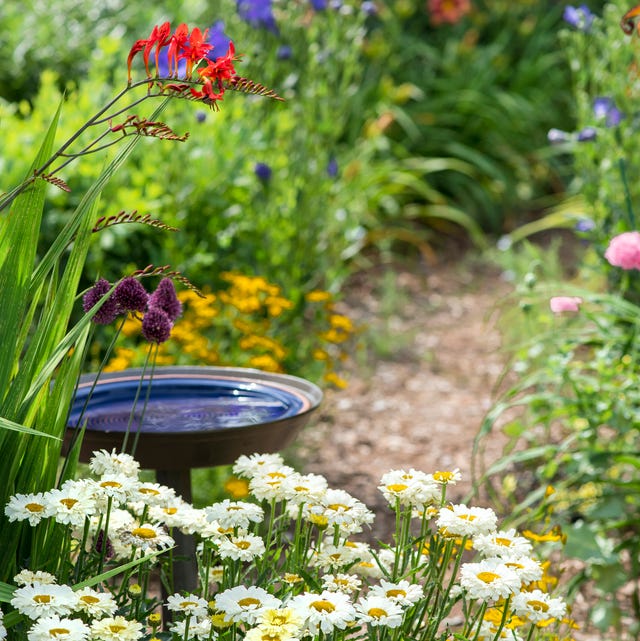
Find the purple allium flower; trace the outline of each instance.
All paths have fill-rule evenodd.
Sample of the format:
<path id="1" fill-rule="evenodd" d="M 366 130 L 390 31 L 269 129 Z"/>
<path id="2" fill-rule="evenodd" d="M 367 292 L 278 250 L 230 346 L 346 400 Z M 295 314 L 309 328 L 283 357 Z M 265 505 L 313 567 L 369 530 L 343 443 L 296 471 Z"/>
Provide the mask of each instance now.
<path id="1" fill-rule="evenodd" d="M 142 335 L 148 342 L 162 343 L 168 340 L 173 326 L 168 314 L 158 307 L 150 307 L 143 317 L 142 324 Z"/>
<path id="2" fill-rule="evenodd" d="M 114 290 L 113 297 L 117 305 L 118 313 L 137 312 L 144 312 L 146 308 L 149 296 L 146 290 L 139 280 L 132 276 L 128 276 L 120 281 Z"/>
<path id="3" fill-rule="evenodd" d="M 88 312 L 101 300 L 104 295 L 110 291 L 111 285 L 106 279 L 101 278 L 96 281 L 93 287 L 84 294 L 83 299 L 83 311 Z M 92 321 L 97 324 L 106 325 L 110 324 L 118 316 L 118 308 L 113 296 L 109 296 L 102 304 L 92 317 Z"/>
<path id="4" fill-rule="evenodd" d="M 261 181 L 265 182 L 269 181 L 272 175 L 272 169 L 266 163 L 258 162 L 254 168 L 254 173 Z"/>
<path id="5" fill-rule="evenodd" d="M 616 106 L 614 100 L 610 97 L 598 97 L 594 99 L 593 110 L 595 117 L 600 120 L 605 120 L 606 127 L 613 127 L 618 125 L 624 117 L 621 111 Z"/>
<path id="6" fill-rule="evenodd" d="M 577 142 L 589 142 L 595 140 L 597 137 L 597 130 L 593 127 L 585 127 L 577 133 Z"/>
<path id="7" fill-rule="evenodd" d="M 216 21 L 209 30 L 207 42 L 213 46 L 207 57 L 215 61 L 215 59 L 226 54 L 228 50 L 231 40 L 224 31 L 224 21 Z"/>
<path id="8" fill-rule="evenodd" d="M 565 7 L 563 14 L 563 18 L 568 24 L 581 31 L 588 32 L 592 26 L 595 16 L 590 10 L 588 6 L 584 4 L 577 7 L 569 6 Z"/>
<path id="9" fill-rule="evenodd" d="M 569 133 L 555 128 L 553 128 L 548 131 L 547 137 L 550 143 L 557 143 L 568 142 L 571 137 Z"/>
<path id="10" fill-rule="evenodd" d="M 157 308 L 165 312 L 172 323 L 179 317 L 182 312 L 182 304 L 177 297 L 175 287 L 172 279 L 168 277 L 162 279 L 155 290 L 151 295 L 148 302 L 149 308 Z"/>
<path id="11" fill-rule="evenodd" d="M 274 34 L 278 34 L 278 29 L 272 9 L 272 0 L 237 0 L 237 10 L 240 17 L 255 28 L 263 27 Z"/>
<path id="12" fill-rule="evenodd" d="M 282 60 L 287 60 L 292 58 L 293 52 L 292 47 L 288 45 L 280 45 L 277 50 L 276 55 L 277 59 Z"/>
<path id="13" fill-rule="evenodd" d="M 338 174 L 338 164 L 336 158 L 332 156 L 329 161 L 326 169 L 328 176 L 332 178 L 336 178 Z"/>

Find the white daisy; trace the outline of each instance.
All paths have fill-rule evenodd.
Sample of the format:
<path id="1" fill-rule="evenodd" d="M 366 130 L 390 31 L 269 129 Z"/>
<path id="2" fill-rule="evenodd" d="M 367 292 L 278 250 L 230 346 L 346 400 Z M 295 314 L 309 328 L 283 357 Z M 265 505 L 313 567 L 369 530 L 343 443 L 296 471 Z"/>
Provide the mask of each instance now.
<path id="1" fill-rule="evenodd" d="M 233 466 L 232 470 L 235 475 L 247 478 L 251 478 L 258 473 L 265 470 L 279 468 L 283 463 L 283 459 L 281 455 L 277 453 L 265 454 L 258 454 L 256 453 L 249 456 L 242 455 L 238 458 Z"/>
<path id="2" fill-rule="evenodd" d="M 138 483 L 137 479 L 125 475 L 121 473 L 105 473 L 97 480 L 93 482 L 94 491 L 93 495 L 100 509 L 105 510 L 109 499 L 110 499 L 113 506 L 118 507 L 130 501 L 133 493 Z"/>
<path id="3" fill-rule="evenodd" d="M 460 573 L 460 584 L 470 598 L 486 600 L 486 599 L 495 600 L 499 598 L 505 598 L 519 591 L 521 584 L 520 578 L 514 570 L 506 566 L 501 558 L 493 558 L 474 563 L 466 563 L 461 566 Z"/>
<path id="4" fill-rule="evenodd" d="M 327 574 L 322 577 L 322 587 L 326 590 L 333 592 L 342 592 L 346 594 L 350 594 L 359 591 L 362 585 L 361 579 L 357 575 L 342 573 L 336 574 Z"/>
<path id="5" fill-rule="evenodd" d="M 319 502 L 315 504 L 305 505 L 302 515 L 312 521 L 312 517 L 321 518 L 330 529 L 337 524 L 343 534 L 348 535 L 357 533 L 362 531 L 362 525 L 373 523 L 374 515 L 364 504 L 345 491 L 338 489 L 328 489 L 324 494 Z"/>
<path id="6" fill-rule="evenodd" d="M 358 620 L 364 623 L 374 626 L 385 626 L 389 628 L 395 628 L 401 626 L 403 615 L 403 609 L 399 604 L 385 597 L 381 596 L 372 595 L 363 598 L 359 600 L 355 607 L 358 614 Z"/>
<path id="7" fill-rule="evenodd" d="M 96 511 L 96 503 L 86 480 L 70 481 L 65 482 L 59 489 L 53 489 L 45 493 L 45 499 L 53 517 L 58 523 L 71 525 L 78 528 L 83 527 L 86 518 L 92 516 Z"/>
<path id="8" fill-rule="evenodd" d="M 237 536 L 232 536 L 228 538 L 222 538 L 217 542 L 219 555 L 223 560 L 228 558 L 247 562 L 264 555 L 266 549 L 264 542 L 261 537 L 252 534 L 244 533 Z"/>
<path id="9" fill-rule="evenodd" d="M 266 609 L 281 607 L 281 601 L 259 586 L 237 586 L 226 590 L 216 596 L 215 601 L 216 609 L 225 615 L 226 619 L 236 622 L 243 622 L 254 626 Z"/>
<path id="10" fill-rule="evenodd" d="M 52 510 L 44 494 L 38 493 L 18 494 L 11 496 L 5 508 L 5 514 L 8 518 L 10 522 L 28 520 L 31 526 L 35 526 L 44 518 L 51 516 Z"/>
<path id="11" fill-rule="evenodd" d="M 288 606 L 298 611 L 305 621 L 310 633 L 314 635 L 321 631 L 326 634 L 330 634 L 335 628 L 343 630 L 356 620 L 356 611 L 351 601 L 347 595 L 340 592 L 332 592 L 325 590 L 319 594 L 311 593 L 305 593 L 292 597 Z"/>
<path id="12" fill-rule="evenodd" d="M 561 598 L 555 598 L 537 589 L 530 592 L 521 592 L 514 597 L 512 603 L 512 607 L 515 613 L 520 616 L 527 619 L 533 623 L 538 623 L 552 619 L 560 619 L 566 614 L 566 605 Z"/>
<path id="13" fill-rule="evenodd" d="M 12 595 L 11 603 L 19 612 L 32 619 L 55 615 L 67 615 L 72 611 L 76 600 L 72 589 L 67 585 L 44 584 L 37 585 L 27 585 L 16 589 Z"/>
<path id="14" fill-rule="evenodd" d="M 124 545 L 128 545 L 143 550 L 157 550 L 172 547 L 175 543 L 174 539 L 167 534 L 163 526 L 151 523 L 145 523 L 138 526 L 129 528 L 123 528 L 117 532 L 117 537 L 121 540 Z"/>
<path id="15" fill-rule="evenodd" d="M 91 618 L 95 619 L 113 615 L 117 609 L 117 604 L 111 594 L 107 592 L 100 592 L 89 587 L 85 587 L 75 592 L 76 602 L 73 608 L 74 611 L 87 614 Z"/>
<path id="16" fill-rule="evenodd" d="M 305 475 L 297 474 L 289 479 L 289 483 L 292 487 L 293 493 L 290 499 L 292 503 L 292 507 L 295 511 L 294 517 L 298 515 L 296 507 L 304 503 L 315 502 L 319 501 L 328 487 L 327 479 L 320 475 L 310 473 Z"/>
<path id="17" fill-rule="evenodd" d="M 185 639 L 185 634 L 188 632 L 188 638 L 191 639 L 195 638 L 204 641 L 211 638 L 216 638 L 210 636 L 212 632 L 212 623 L 210 617 L 203 617 L 199 618 L 190 618 L 174 622 L 169 625 L 170 631 L 174 634 L 174 638 Z M 188 630 L 187 629 L 188 622 Z"/>
<path id="18" fill-rule="evenodd" d="M 505 565 L 515 571 L 521 579 L 523 585 L 540 580 L 544 574 L 544 570 L 541 564 L 536 560 L 526 556 L 522 557 L 505 558 L 504 560 Z"/>
<path id="19" fill-rule="evenodd" d="M 176 495 L 175 490 L 159 483 L 151 482 L 142 482 L 137 485 L 132 493 L 131 500 L 135 507 L 136 513 L 138 509 L 137 504 L 139 503 L 143 506 L 161 506 L 169 504 L 176 499 Z"/>
<path id="20" fill-rule="evenodd" d="M 180 497 L 176 497 L 174 500 L 164 505 L 158 505 L 150 506 L 148 511 L 149 519 L 155 521 L 163 523 L 169 527 L 175 527 L 180 528 L 187 527 L 193 520 L 194 516 L 192 513 L 194 509 L 192 505 L 185 501 Z"/>
<path id="21" fill-rule="evenodd" d="M 104 474 L 123 474 L 133 478 L 137 478 L 140 467 L 139 463 L 130 455 L 125 453 L 116 453 L 114 448 L 110 453 L 104 450 L 94 451 L 90 460 L 89 465 L 92 472 L 97 476 L 101 476 Z"/>
<path id="22" fill-rule="evenodd" d="M 495 531 L 497 522 L 497 517 L 494 511 L 489 508 L 469 507 L 463 504 L 451 505 L 440 509 L 436 523 L 440 531 L 443 536 L 475 536 L 481 534 L 488 534 Z"/>
<path id="23" fill-rule="evenodd" d="M 434 472 L 431 476 L 435 482 L 441 485 L 454 485 L 463 478 L 458 467 L 453 470 L 441 471 Z"/>
<path id="24" fill-rule="evenodd" d="M 286 630 L 277 630 L 265 629 L 259 626 L 260 627 L 253 628 L 247 631 L 244 637 L 244 641 L 297 641 L 300 637 L 296 634 L 292 634 Z"/>
<path id="25" fill-rule="evenodd" d="M 260 500 L 277 501 L 289 500 L 295 495 L 294 482 L 297 472 L 289 466 L 283 465 L 276 468 L 270 468 L 262 469 L 252 476 L 249 483 L 249 489 L 252 495 Z"/>
<path id="26" fill-rule="evenodd" d="M 193 594 L 182 595 L 178 593 L 167 597 L 167 608 L 174 612 L 180 612 L 191 617 L 201 617 L 206 616 L 208 609 L 208 602 L 204 599 Z"/>
<path id="27" fill-rule="evenodd" d="M 474 548 L 486 556 L 514 556 L 521 557 L 530 554 L 532 547 L 531 543 L 524 537 L 518 536 L 515 529 L 510 529 L 506 531 L 500 531 L 489 534 L 480 534 L 474 537 L 472 543 Z"/>
<path id="28" fill-rule="evenodd" d="M 244 529 L 248 529 L 251 523 L 259 523 L 263 521 L 264 517 L 264 511 L 260 506 L 252 503 L 240 501 L 233 501 L 226 499 L 222 501 L 215 503 L 205 508 L 207 521 L 217 521 L 221 527 L 228 528 L 234 528 L 239 527 Z"/>
<path id="29" fill-rule="evenodd" d="M 336 546 L 331 544 L 323 544 L 319 552 L 315 552 L 310 561 L 310 564 L 315 567 L 319 567 L 326 572 L 332 572 L 347 567 L 360 560 L 364 559 L 369 560 L 371 556 L 370 553 L 366 553 L 359 549 L 345 545 Z"/>
<path id="30" fill-rule="evenodd" d="M 13 578 L 14 583 L 21 586 L 39 584 L 53 584 L 57 583 L 57 579 L 53 574 L 40 570 L 35 571 L 24 569 L 16 575 Z"/>
<path id="31" fill-rule="evenodd" d="M 0 641 L 4 641 L 5 638 L 6 640 L 7 634 L 7 630 L 4 624 L 4 616 L 2 610 L 0 610 Z"/>
<path id="32" fill-rule="evenodd" d="M 498 629 L 495 624 L 489 621 L 482 621 L 479 628 L 477 637 L 475 637 L 475 641 L 523 641 L 522 638 L 515 630 L 504 627 L 498 634 Z"/>
<path id="33" fill-rule="evenodd" d="M 117 616 L 113 617 L 108 617 L 95 621 L 91 625 L 91 634 L 92 638 L 102 641 L 135 641 L 143 636 L 144 632 L 142 624 L 137 621 L 131 621 L 122 616 Z"/>
<path id="34" fill-rule="evenodd" d="M 298 636 L 304 626 L 304 621 L 299 612 L 292 608 L 288 607 L 282 607 L 278 608 L 269 608 L 264 610 L 261 615 L 258 622 L 258 627 L 262 633 L 273 637 L 284 638 L 294 638 Z"/>
<path id="35" fill-rule="evenodd" d="M 57 615 L 53 615 L 39 618 L 27 632 L 27 637 L 28 641 L 82 641 L 88 638 L 90 631 L 89 627 L 79 619 L 61 618 Z"/>
<path id="36" fill-rule="evenodd" d="M 407 470 L 392 470 L 382 476 L 378 489 L 393 508 L 398 501 L 402 507 L 411 506 L 418 507 L 441 500 L 441 487 L 426 473 L 411 469 Z"/>
<path id="37" fill-rule="evenodd" d="M 424 596 L 424 592 L 422 586 L 405 580 L 393 583 L 386 580 L 381 580 L 380 584 L 372 586 L 369 591 L 369 595 L 382 596 L 402 606 L 410 606 L 414 604 Z"/>

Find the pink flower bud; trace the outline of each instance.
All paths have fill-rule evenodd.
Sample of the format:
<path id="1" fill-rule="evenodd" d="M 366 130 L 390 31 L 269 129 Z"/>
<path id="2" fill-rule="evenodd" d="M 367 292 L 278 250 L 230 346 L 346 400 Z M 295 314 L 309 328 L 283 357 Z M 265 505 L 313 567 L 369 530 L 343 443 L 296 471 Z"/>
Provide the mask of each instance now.
<path id="1" fill-rule="evenodd" d="M 573 313 L 578 312 L 583 301 L 581 297 L 564 296 L 550 297 L 549 305 L 552 312 L 557 314 L 568 312 Z"/>

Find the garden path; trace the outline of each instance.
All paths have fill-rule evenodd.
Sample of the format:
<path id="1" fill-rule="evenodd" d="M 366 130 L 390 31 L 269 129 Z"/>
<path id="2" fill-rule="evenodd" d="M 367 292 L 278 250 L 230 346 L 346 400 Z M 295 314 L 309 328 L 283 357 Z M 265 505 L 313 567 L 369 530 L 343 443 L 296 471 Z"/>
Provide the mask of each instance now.
<path id="1" fill-rule="evenodd" d="M 332 487 L 345 489 L 366 503 L 377 514 L 372 534 L 376 538 L 385 538 L 391 525 L 385 517 L 388 513 L 384 499 L 376 488 L 382 474 L 392 469 L 417 469 L 427 472 L 459 468 L 464 480 L 450 490 L 449 499 L 459 502 L 471 488 L 471 456 L 474 439 L 492 399 L 493 388 L 504 367 L 505 356 L 501 351 L 501 338 L 496 323 L 499 304 L 511 289 L 498 268 L 478 258 L 454 251 L 455 255 L 431 265 L 418 264 L 369 269 L 356 275 L 349 286 L 343 309 L 357 323 L 371 328 L 376 347 L 368 347 L 368 355 L 350 366 L 347 389 L 327 393 L 320 410 L 298 439 L 295 450 L 305 471 L 323 474 Z M 495 442 L 489 448 L 498 455 L 502 444 Z"/>

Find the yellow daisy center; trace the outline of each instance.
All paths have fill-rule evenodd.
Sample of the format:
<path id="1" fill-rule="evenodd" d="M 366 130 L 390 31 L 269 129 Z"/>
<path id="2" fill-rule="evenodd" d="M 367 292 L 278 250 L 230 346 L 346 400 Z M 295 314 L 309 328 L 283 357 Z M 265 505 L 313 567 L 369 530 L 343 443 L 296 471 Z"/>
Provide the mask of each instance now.
<path id="1" fill-rule="evenodd" d="M 240 549 L 244 550 L 248 549 L 251 545 L 250 541 L 242 540 L 240 541 L 236 541 L 235 543 L 236 547 L 240 548 Z"/>
<path id="2" fill-rule="evenodd" d="M 29 503 L 25 505 L 25 507 L 29 512 L 36 513 L 42 512 L 44 510 L 44 506 L 40 504 L 36 503 Z"/>
<path id="3" fill-rule="evenodd" d="M 401 589 L 391 589 L 386 591 L 386 596 L 390 598 L 401 597 L 406 597 L 406 591 Z"/>
<path id="4" fill-rule="evenodd" d="M 477 578 L 482 581 L 486 583 L 490 583 L 500 578 L 500 575 L 489 571 L 484 571 L 477 574 Z"/>
<path id="5" fill-rule="evenodd" d="M 387 488 L 390 492 L 397 493 L 403 492 L 405 490 L 409 487 L 405 484 L 398 483 L 396 484 L 391 484 L 387 486 Z"/>
<path id="6" fill-rule="evenodd" d="M 136 537 L 143 539 L 154 539 L 157 535 L 155 530 L 151 528 L 145 527 L 140 527 L 132 529 L 131 534 Z"/>
<path id="7" fill-rule="evenodd" d="M 34 595 L 33 599 L 36 603 L 45 604 L 47 604 L 51 602 L 51 596 L 49 595 L 44 594 Z"/>
<path id="8" fill-rule="evenodd" d="M 243 607 L 257 606 L 261 604 L 261 602 L 259 599 L 252 597 L 246 597 L 239 600 L 237 604 Z"/>
<path id="9" fill-rule="evenodd" d="M 69 498 L 65 498 L 60 500 L 60 504 L 61 502 L 67 509 L 71 509 L 78 502 L 77 499 Z"/>
<path id="10" fill-rule="evenodd" d="M 549 606 L 546 602 L 537 600 L 531 600 L 527 601 L 527 605 L 535 611 L 540 612 L 546 612 L 549 610 Z"/>
<path id="11" fill-rule="evenodd" d="M 62 635 L 68 635 L 71 631 L 65 628 L 51 628 L 49 631 L 49 635 L 55 638 Z"/>
<path id="12" fill-rule="evenodd" d="M 368 615 L 374 618 L 379 619 L 383 617 L 387 616 L 387 612 L 383 609 L 381 608 L 377 608 L 373 607 L 375 608 L 370 608 L 368 611 Z"/>
<path id="13" fill-rule="evenodd" d="M 98 603 L 100 600 L 99 598 L 92 595 L 85 595 L 79 598 L 79 600 L 86 604 L 91 605 Z"/>
<path id="14" fill-rule="evenodd" d="M 319 600 L 311 603 L 309 606 L 320 612 L 327 612 L 329 613 L 335 611 L 335 605 L 329 601 L 325 600 Z"/>

